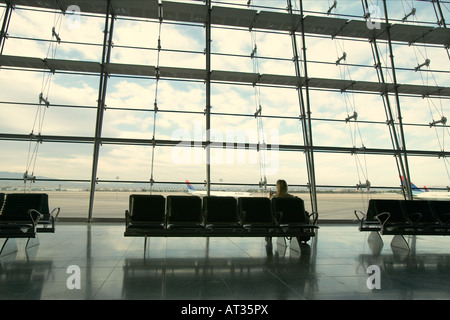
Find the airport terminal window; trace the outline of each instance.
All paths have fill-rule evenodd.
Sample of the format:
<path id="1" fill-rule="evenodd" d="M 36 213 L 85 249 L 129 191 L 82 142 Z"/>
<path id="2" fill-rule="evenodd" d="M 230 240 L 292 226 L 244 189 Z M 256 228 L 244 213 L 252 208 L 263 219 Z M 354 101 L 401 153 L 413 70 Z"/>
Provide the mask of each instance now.
<path id="1" fill-rule="evenodd" d="M 436 188 L 441 191 L 448 189 L 445 187 L 440 189 L 439 186 L 445 185 L 448 178 L 448 174 L 450 167 L 448 161 L 437 157 L 412 157 L 409 160 L 409 164 L 411 172 L 415 175 L 424 174 L 427 178 L 416 179 L 415 183 L 417 187 L 422 188 L 425 186 L 431 189 Z M 431 180 L 436 181 L 436 185 L 430 185 L 427 181 Z"/>
<path id="2" fill-rule="evenodd" d="M 43 142 L 39 147 L 39 153 L 37 157 L 35 174 L 49 178 L 54 178 L 55 176 L 62 179 L 75 180 L 89 180 L 90 176 L 91 166 L 92 146 L 88 143 L 74 143 L 52 142 Z"/>
<path id="3" fill-rule="evenodd" d="M 8 168 L 2 175 L 4 179 L 17 179 L 16 181 L 12 180 L 11 181 L 5 180 L 2 185 L 2 189 L 6 190 L 9 189 L 23 188 L 23 184 L 22 177 L 28 154 L 27 153 L 29 145 L 29 142 L 23 141 L 16 141 L 0 140 L 0 145 L 2 152 L 2 168 Z"/>
<path id="4" fill-rule="evenodd" d="M 249 188 L 255 189 L 261 180 L 260 167 L 258 159 L 259 155 L 255 148 L 249 149 L 228 149 L 213 150 L 211 154 L 211 165 L 212 163 L 211 175 L 215 183 L 219 183 L 221 182 L 229 184 L 238 182 L 241 184 L 248 184 Z"/>
<path id="5" fill-rule="evenodd" d="M 212 70 L 224 70 L 246 72 L 253 72 L 252 60 L 249 58 L 253 50 L 251 36 L 248 30 L 242 30 L 231 28 L 212 28 L 211 33 L 211 52 L 212 50 L 211 60 Z"/>
<path id="6" fill-rule="evenodd" d="M 182 191 L 188 191 L 185 182 L 187 180 L 199 183 L 204 184 L 205 166 L 205 160 L 204 149 L 200 146 L 191 146 L 191 143 L 185 145 L 181 142 L 173 146 L 166 146 L 155 148 L 154 165 L 154 180 L 157 182 L 169 183 L 175 181 L 178 185 L 174 187 L 180 187 Z M 154 185 L 158 187 L 158 184 Z"/>
<path id="7" fill-rule="evenodd" d="M 122 218 L 131 192 L 187 193 L 186 180 L 194 181 L 196 188 L 249 189 L 265 196 L 278 178 L 285 178 L 310 206 L 308 186 L 315 182 L 311 192 L 318 195 L 319 207 L 325 192 L 336 194 L 348 193 L 370 195 L 367 188 L 357 186 L 366 183 L 365 171 L 373 191 L 388 191 L 402 198 L 397 159 L 405 163 L 413 181 L 446 192 L 450 178 L 447 156 L 449 89 L 447 85 L 449 66 L 448 33 L 443 24 L 450 18 L 447 1 L 386 1 L 390 29 L 378 31 L 365 14 L 371 9 L 373 22 L 386 23 L 383 2 L 362 2 L 295 0 L 279 1 L 253 0 L 246 4 L 241 1 L 153 1 L 144 11 L 130 3 L 112 3 L 112 7 L 79 4 L 78 11 L 63 12 L 52 4 L 23 1 L 13 9 L 4 1 L 0 3 L 1 23 L 5 28 L 0 39 L 0 80 L 3 89 L 0 93 L 0 147 L 5 151 L 0 159 L 1 189 L 12 190 L 22 186 L 30 144 L 39 146 L 32 186 L 52 193 L 51 202 L 64 201 L 70 207 L 60 216 L 74 218 Z M 265 160 L 255 149 L 258 141 L 268 143 Z M 363 209 L 366 199 L 362 200 L 348 195 L 348 202 Z M 209 149 L 205 131 L 209 124 L 212 145 Z M 370 30 L 380 33 L 375 41 L 369 38 Z M 288 21 L 295 21 L 296 32 L 290 32 Z M 333 212 L 322 212 L 322 217 L 333 219 Z M 205 20 L 211 4 L 211 25 Z M 43 124 L 32 133 L 34 122 Z M 265 139 L 258 135 L 258 127 L 262 129 Z M 306 164 L 311 153 L 315 162 Z M 421 27 L 431 31 L 423 35 Z M 416 14 L 408 15 L 413 6 Z M 301 29 L 301 13 L 305 29 Z M 435 10 L 439 3 L 444 10 Z M 294 16 L 288 12 L 291 4 Z M 211 161 L 205 161 L 209 152 Z"/>
<path id="8" fill-rule="evenodd" d="M 157 43 L 159 28 L 159 24 L 156 22 L 148 22 L 123 18 L 119 18 L 115 20 L 114 33 L 114 48 L 112 51 L 111 62 L 116 63 L 120 63 L 142 65 L 154 65 L 157 60 Z"/>
<path id="9" fill-rule="evenodd" d="M 370 187 L 374 190 L 378 187 L 383 187 L 390 186 L 394 190 L 400 186 L 397 181 L 395 160 L 393 156 L 379 155 L 369 155 L 360 153 L 353 155 L 342 153 L 331 154 L 320 152 L 315 154 L 315 164 L 317 183 L 320 187 L 333 186 L 341 189 L 351 186 L 341 183 L 345 181 L 354 181 L 354 185 L 348 191 L 356 191 L 358 185 L 366 185 L 366 186 L 359 186 L 359 190 L 367 192 L 366 180 L 370 181 Z M 334 172 L 331 176 L 329 173 L 330 169 Z M 389 185 L 385 182 L 391 183 Z"/>
<path id="10" fill-rule="evenodd" d="M 81 22 L 74 27 L 69 17 L 53 11 L 41 10 L 37 12 L 35 9 L 28 7 L 16 7 L 12 15 L 8 29 L 8 45 L 5 45 L 3 54 L 7 55 L 30 56 L 30 52 L 36 57 L 44 58 L 50 55 L 56 58 L 67 58 L 68 55 L 75 59 L 94 61 L 100 59 L 102 49 L 101 45 L 103 38 L 104 18 L 92 15 L 86 15 L 80 16 Z M 58 45 L 51 42 L 53 26 L 61 41 Z M 53 39 L 57 42 L 57 37 Z"/>
<path id="11" fill-rule="evenodd" d="M 263 88 L 259 91 L 260 95 L 260 99 L 263 109 L 263 115 L 271 117 L 277 117 L 281 118 L 285 117 L 290 118 L 299 118 L 299 98 L 298 93 L 296 89 L 292 87 L 287 88 L 281 87 L 274 87 L 268 86 Z M 256 109 L 256 105 L 254 103 L 254 109 Z M 292 62 L 291 67 L 292 69 Z"/>

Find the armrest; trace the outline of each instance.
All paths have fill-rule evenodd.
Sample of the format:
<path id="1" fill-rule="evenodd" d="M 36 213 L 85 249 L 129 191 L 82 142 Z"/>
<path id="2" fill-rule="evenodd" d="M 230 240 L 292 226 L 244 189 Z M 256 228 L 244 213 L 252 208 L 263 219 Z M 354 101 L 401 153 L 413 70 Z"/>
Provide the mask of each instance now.
<path id="1" fill-rule="evenodd" d="M 208 210 L 204 210 L 206 211 L 202 211 L 201 218 L 201 224 L 204 226 L 206 226 L 208 219 Z"/>
<path id="2" fill-rule="evenodd" d="M 128 209 L 126 210 L 125 211 L 125 223 L 127 227 L 130 223 L 131 219 L 131 215 Z"/>
<path id="3" fill-rule="evenodd" d="M 278 226 L 279 224 L 282 219 L 283 213 L 282 211 L 277 211 L 279 212 L 276 212 L 274 216 L 275 222 Z"/>
<path id="4" fill-rule="evenodd" d="M 60 212 L 60 207 L 56 207 L 58 208 L 54 208 L 50 213 L 50 216 L 54 218 L 56 220 Z M 56 211 L 56 214 L 53 213 Z"/>
<path id="5" fill-rule="evenodd" d="M 316 225 L 318 218 L 318 213 L 316 212 L 314 212 L 310 214 L 306 213 L 308 214 L 308 218 L 311 219 L 311 217 L 313 217 L 312 222 L 313 225 Z"/>
<path id="6" fill-rule="evenodd" d="M 28 212 L 30 216 L 32 223 L 36 226 L 38 222 L 41 217 L 42 216 L 40 212 L 34 209 L 30 209 Z"/>
<path id="7" fill-rule="evenodd" d="M 385 223 L 389 220 L 391 214 L 388 212 L 383 212 L 381 213 L 376 215 L 375 217 L 380 223 L 382 227 L 383 230 L 384 228 Z M 383 220 L 380 218 L 383 217 L 385 216 L 387 217 Z"/>
<path id="8" fill-rule="evenodd" d="M 410 220 L 412 224 L 416 224 L 416 223 L 420 222 L 421 218 L 422 220 L 423 214 L 419 212 L 415 212 L 411 214 L 410 213 L 407 217 L 409 221 Z"/>
<path id="9" fill-rule="evenodd" d="M 359 210 L 354 210 L 354 213 L 358 221 L 358 222 L 362 223 L 365 219 L 366 217 L 365 213 Z M 363 217 L 358 216 L 357 212 L 358 214 L 359 212 L 362 216 Z"/>
<path id="10" fill-rule="evenodd" d="M 449 224 L 450 222 L 450 213 L 444 213 L 446 214 L 442 214 L 439 216 L 439 220 L 444 224 Z"/>

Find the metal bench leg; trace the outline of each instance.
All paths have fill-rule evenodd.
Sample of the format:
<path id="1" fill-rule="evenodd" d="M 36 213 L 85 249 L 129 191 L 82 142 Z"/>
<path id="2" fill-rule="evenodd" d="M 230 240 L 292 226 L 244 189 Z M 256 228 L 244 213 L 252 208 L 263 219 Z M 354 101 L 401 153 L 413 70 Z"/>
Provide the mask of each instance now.
<path id="1" fill-rule="evenodd" d="M 282 246 L 280 247 L 285 247 L 287 246 L 286 242 L 285 237 L 277 237 L 277 245 L 278 247 Z"/>
<path id="2" fill-rule="evenodd" d="M 6 256 L 7 255 L 18 251 L 18 247 L 16 242 L 14 238 L 6 238 L 4 241 L 4 242 L 0 251 L 0 257 Z"/>
<path id="3" fill-rule="evenodd" d="M 306 257 L 310 255 L 311 253 L 311 246 L 307 243 L 303 241 L 299 241 L 297 237 L 292 237 L 290 244 L 291 252 L 291 256 L 297 256 L 297 255 Z"/>
<path id="4" fill-rule="evenodd" d="M 291 250 L 297 251 L 297 252 L 301 253 L 301 250 L 300 245 L 298 241 L 297 237 L 292 237 L 290 241 L 290 246 Z"/>
<path id="5" fill-rule="evenodd" d="M 37 234 L 35 238 L 28 238 L 25 248 L 26 249 L 33 248 L 31 247 L 38 246 L 40 243 L 39 238 L 37 236 Z"/>
<path id="6" fill-rule="evenodd" d="M 286 253 L 287 249 L 287 245 L 285 237 L 277 237 L 277 251 L 279 256 L 283 257 Z"/>
<path id="7" fill-rule="evenodd" d="M 403 235 L 395 235 L 392 240 L 391 243 L 391 248 L 394 249 L 402 249 L 409 250 L 410 248 L 408 243 L 404 237 Z"/>
<path id="8" fill-rule="evenodd" d="M 146 256 L 147 252 L 147 245 L 148 241 L 149 241 L 147 236 L 144 236 L 144 257 Z"/>
<path id="9" fill-rule="evenodd" d="M 372 254 L 377 254 L 381 253 L 383 246 L 384 246 L 383 241 L 380 234 L 376 231 L 371 231 L 368 238 L 368 245 L 372 252 Z"/>

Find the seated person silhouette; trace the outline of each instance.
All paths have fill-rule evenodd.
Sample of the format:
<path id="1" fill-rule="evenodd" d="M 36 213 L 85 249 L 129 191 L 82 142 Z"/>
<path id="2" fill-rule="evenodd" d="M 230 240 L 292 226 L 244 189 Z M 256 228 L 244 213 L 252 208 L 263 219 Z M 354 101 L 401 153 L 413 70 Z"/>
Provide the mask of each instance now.
<path id="1" fill-rule="evenodd" d="M 286 182 L 287 181 L 279 179 L 281 180 L 277 180 L 276 184 L 276 188 L 277 190 L 275 194 L 271 189 L 270 192 L 270 198 L 279 197 L 285 198 L 290 197 L 294 197 L 294 196 L 288 193 L 288 187 Z"/>
<path id="2" fill-rule="evenodd" d="M 271 199 L 276 197 L 283 198 L 290 198 L 294 197 L 294 196 L 288 193 L 288 186 L 286 181 L 281 179 L 278 179 L 276 183 L 276 193 L 271 190 L 270 190 L 269 194 Z M 265 237 L 266 243 L 271 245 L 272 239 L 273 238 L 269 237 Z"/>

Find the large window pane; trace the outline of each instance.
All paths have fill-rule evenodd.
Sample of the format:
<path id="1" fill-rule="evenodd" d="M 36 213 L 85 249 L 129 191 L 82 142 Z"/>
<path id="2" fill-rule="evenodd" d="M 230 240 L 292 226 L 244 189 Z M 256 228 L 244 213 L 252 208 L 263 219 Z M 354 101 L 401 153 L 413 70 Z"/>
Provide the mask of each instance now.
<path id="1" fill-rule="evenodd" d="M 303 1 L 302 6 L 307 19 L 322 17 L 332 25 L 331 18 L 349 22 L 343 30 L 349 33 L 324 34 L 317 28 L 302 36 L 300 27 L 295 34 L 299 62 L 295 61 L 292 35 L 286 30 L 277 30 L 277 21 L 262 28 L 256 27 L 266 12 L 287 13 L 285 1 L 254 0 L 247 4 L 242 1 L 213 1 L 213 25 L 211 29 L 211 57 L 206 56 L 206 24 L 200 18 L 206 10 L 202 1 L 180 0 L 199 8 L 198 15 L 184 12 L 177 15 L 163 10 L 163 19 L 122 16 L 123 11 L 115 11 L 112 41 L 104 48 L 105 13 L 82 12 L 75 23 L 71 14 L 51 9 L 16 5 L 13 11 L 2 53 L 0 104 L 0 176 L 1 188 L 9 192 L 24 190 L 23 173 L 37 176 L 36 183 L 27 183 L 33 192 L 44 190 L 50 192 L 51 206 L 62 206 L 61 217 L 86 218 L 89 209 L 91 178 L 95 180 L 93 218 L 122 218 L 131 192 L 186 193 L 185 180 L 191 181 L 197 189 L 205 189 L 208 168 L 213 189 L 236 187 L 255 191 L 273 189 L 277 179 L 285 179 L 293 192 L 304 198 L 308 211 L 311 207 L 308 185 L 308 167 L 314 169 L 320 213 L 324 219 L 354 219 L 353 210 L 364 210 L 370 197 L 401 197 L 398 164 L 394 155 L 397 142 L 407 153 L 410 173 L 414 183 L 443 191 L 450 184 L 447 152 L 449 99 L 437 87 L 448 87 L 448 50 L 440 45 L 423 43 L 427 38 L 389 43 L 381 37 L 375 42 L 352 37 L 353 20 L 363 21 L 364 11 L 360 2 L 340 1 L 332 8 L 333 1 Z M 44 65 L 9 65 L 12 56 L 94 62 L 98 67 L 110 43 L 110 63 L 133 65 L 134 73 L 142 71 L 139 67 L 171 67 L 171 73 L 160 76 L 156 68 L 154 74 L 113 74 L 106 64 L 102 80 L 98 71 L 50 70 Z M 439 32 L 434 2 L 414 1 L 416 13 L 401 21 L 411 8 L 408 3 L 387 1 L 390 23 L 400 28 L 423 26 Z M 395 80 L 402 90 L 405 84 L 431 87 L 431 96 L 414 90 L 396 95 L 392 89 L 383 97 L 383 81 L 391 85 Z M 215 16 L 226 9 L 255 10 L 259 15 L 245 26 L 246 14 L 227 17 Z M 276 76 L 290 76 L 291 83 L 258 83 L 258 75 L 287 80 Z M 304 134 L 310 130 L 314 163 L 307 164 L 307 144 Z M 297 72 L 312 79 L 308 88 L 305 82 L 292 82 Z M 213 79 L 209 89 L 205 67 L 210 57 Z M 357 91 L 350 81 L 369 82 L 367 89 Z M 211 103 L 210 132 L 206 133 L 207 121 L 205 107 Z M 99 144 L 98 167 L 94 168 L 94 146 Z M 373 8 L 380 9 L 378 19 L 385 19 L 383 2 Z M 292 1 L 294 13 L 300 14 L 299 1 Z M 1 18 L 5 16 L 7 7 L 4 3 L 0 8 Z M 310 116 L 312 122 L 302 119 L 302 109 Z M 390 124 L 391 117 L 396 124 L 394 133 Z M 105 102 L 99 93 L 106 89 Z M 401 115 L 403 135 L 398 124 Z M 205 146 L 208 136 L 213 144 Z M 97 110 L 104 102 L 105 110 Z M 192 21 L 177 21 L 187 17 Z"/>

